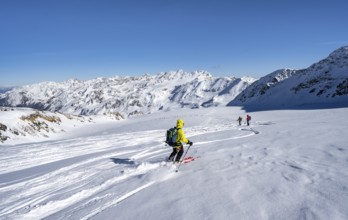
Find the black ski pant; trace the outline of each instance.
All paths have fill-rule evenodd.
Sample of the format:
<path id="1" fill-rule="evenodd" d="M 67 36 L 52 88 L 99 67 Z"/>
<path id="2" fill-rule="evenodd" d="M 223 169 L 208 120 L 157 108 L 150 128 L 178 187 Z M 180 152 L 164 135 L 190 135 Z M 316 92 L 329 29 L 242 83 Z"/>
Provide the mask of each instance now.
<path id="1" fill-rule="evenodd" d="M 184 153 L 184 149 L 182 145 L 179 147 L 173 147 L 173 150 L 168 159 L 170 161 L 174 161 L 174 158 L 176 162 L 179 162 L 181 157 L 182 157 L 183 153 Z"/>

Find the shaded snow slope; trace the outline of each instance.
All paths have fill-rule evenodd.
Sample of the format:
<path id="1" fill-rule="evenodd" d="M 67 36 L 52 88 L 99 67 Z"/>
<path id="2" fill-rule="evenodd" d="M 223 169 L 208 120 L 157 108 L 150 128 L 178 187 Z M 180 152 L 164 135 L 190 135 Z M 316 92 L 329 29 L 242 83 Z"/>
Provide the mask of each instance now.
<path id="1" fill-rule="evenodd" d="M 11 90 L 12 89 L 16 87 L 8 86 L 0 86 L 0 93 L 4 93 Z"/>
<path id="2" fill-rule="evenodd" d="M 232 101 L 227 105 L 234 106 L 243 106 L 247 109 L 273 109 L 296 108 L 315 108 L 348 107 L 348 45 L 331 53 L 328 58 L 312 65 L 309 68 L 300 70 L 292 70 L 286 69 L 276 71 L 266 76 L 255 82 L 241 93 Z"/>
<path id="3" fill-rule="evenodd" d="M 265 111 L 252 113 L 251 127 L 245 125 L 237 126 L 237 116 L 245 117 L 245 112 L 237 108 L 225 108 L 227 107 L 176 111 L 147 115 L 102 126 L 96 124 L 81 129 L 81 133 L 67 139 L 11 146 L 7 145 L 1 146 L 0 162 L 0 219 L 152 219 L 320 219 L 347 220 L 348 186 L 347 154 L 348 150 L 346 137 L 348 108 L 328 110 Z M 174 125 L 177 118 L 182 118 L 185 122 L 184 130 L 188 138 L 194 143 L 187 156 L 197 157 L 195 161 L 182 165 L 179 172 L 175 173 L 172 166 L 163 162 L 172 150 L 163 143 L 165 130 Z M 88 135 L 82 130 L 89 130 Z"/>

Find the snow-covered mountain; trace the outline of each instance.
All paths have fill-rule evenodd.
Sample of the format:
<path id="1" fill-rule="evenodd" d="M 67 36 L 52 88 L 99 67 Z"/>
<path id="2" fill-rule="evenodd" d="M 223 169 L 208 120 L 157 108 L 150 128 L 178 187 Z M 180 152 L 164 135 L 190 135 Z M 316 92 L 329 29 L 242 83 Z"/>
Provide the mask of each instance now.
<path id="1" fill-rule="evenodd" d="M 305 69 L 297 70 L 284 69 L 276 71 L 260 79 L 247 88 L 228 104 L 230 106 L 243 106 L 258 109 L 296 108 L 323 107 L 348 106 L 348 45 L 336 50 L 326 58 L 316 63 Z"/>
<path id="2" fill-rule="evenodd" d="M 37 84 L 18 87 L 0 95 L 0 106 L 30 107 L 35 109 L 79 115 L 117 114 L 123 117 L 129 117 L 134 115 L 152 113 L 158 111 L 166 111 L 179 108 L 196 108 L 226 105 L 233 106 L 241 106 L 252 109 L 312 108 L 327 107 L 348 106 L 348 45 L 336 50 L 325 59 L 302 70 L 281 69 L 267 75 L 258 80 L 250 77 L 237 78 L 233 77 L 214 77 L 206 71 L 185 72 L 181 70 L 168 72 L 163 72 L 153 76 L 147 75 L 136 77 L 121 77 L 101 78 L 85 81 L 73 79 L 60 83 L 54 82 L 45 82 Z"/>
<path id="3" fill-rule="evenodd" d="M 8 91 L 9 91 L 15 87 L 5 86 L 0 86 L 0 93 L 4 93 Z"/>
<path id="4" fill-rule="evenodd" d="M 91 125 L 92 123 L 113 121 L 120 119 L 118 115 L 94 116 L 79 116 L 43 111 L 38 111 L 34 109 L 26 108 L 14 108 L 0 107 L 0 144 L 10 142 L 14 144 L 36 141 L 42 141 L 50 139 L 51 140 L 58 136 L 62 137 L 62 134 L 71 132 L 85 126 Z"/>
<path id="5" fill-rule="evenodd" d="M 166 111 L 175 108 L 187 107 L 193 108 L 225 105 L 234 98 L 249 85 L 256 80 L 249 77 L 238 78 L 230 77 L 225 77 L 217 78 L 204 71 L 186 72 L 179 70 L 180 71 L 164 72 L 154 76 L 146 75 L 138 77 L 123 77 L 101 78 L 85 81 L 81 81 L 74 79 L 69 80 L 62 83 L 52 82 L 45 82 L 37 84 L 24 86 L 16 88 L 4 94 L 0 94 L 0 106 L 32 107 L 36 109 L 80 115 L 89 115 L 114 113 L 121 114 L 126 117 L 138 114 L 143 114 L 150 113 L 161 110 Z"/>

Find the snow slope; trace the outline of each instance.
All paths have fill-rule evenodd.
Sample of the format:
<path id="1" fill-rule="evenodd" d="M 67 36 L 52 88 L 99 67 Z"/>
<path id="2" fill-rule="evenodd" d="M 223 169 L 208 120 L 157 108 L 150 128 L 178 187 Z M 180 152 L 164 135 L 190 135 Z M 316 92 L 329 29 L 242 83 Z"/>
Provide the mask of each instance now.
<path id="1" fill-rule="evenodd" d="M 110 114 L 106 115 L 89 117 L 87 116 L 77 116 L 66 114 L 56 113 L 44 111 L 39 111 L 29 108 L 16 108 L 0 107 L 0 147 L 2 143 L 11 144 L 17 144 L 37 141 L 38 142 L 47 140 L 51 140 L 55 138 L 61 138 L 62 134 L 72 132 L 82 127 L 88 126 L 92 123 L 102 122 L 107 123 L 114 123 L 114 120 L 122 119 L 117 115 Z"/>
<path id="2" fill-rule="evenodd" d="M 316 63 L 305 69 L 299 70 L 282 69 L 274 72 L 261 78 L 243 91 L 227 105 L 234 106 L 244 106 L 247 110 L 256 109 L 282 109 L 295 108 L 299 109 L 308 108 L 312 108 L 348 107 L 348 45 L 334 51 L 326 58 Z"/>
<path id="3" fill-rule="evenodd" d="M 0 219 L 123 219 L 258 219 L 348 219 L 348 169 L 348 148 L 346 134 L 348 127 L 347 108 L 324 110 L 265 111 L 252 113 L 251 128 L 245 125 L 237 126 L 238 115 L 245 117 L 246 113 L 237 107 L 214 108 L 173 111 L 165 113 L 156 113 L 107 124 L 97 123 L 80 129 L 79 134 L 72 133 L 62 136 L 63 139 L 17 145 L 1 145 L 0 164 Z M 187 136 L 194 143 L 187 155 L 197 157 L 195 161 L 182 165 L 179 172 L 175 173 L 172 166 L 163 162 L 172 150 L 163 143 L 165 130 L 174 125 L 179 117 L 185 121 L 184 129 Z"/>

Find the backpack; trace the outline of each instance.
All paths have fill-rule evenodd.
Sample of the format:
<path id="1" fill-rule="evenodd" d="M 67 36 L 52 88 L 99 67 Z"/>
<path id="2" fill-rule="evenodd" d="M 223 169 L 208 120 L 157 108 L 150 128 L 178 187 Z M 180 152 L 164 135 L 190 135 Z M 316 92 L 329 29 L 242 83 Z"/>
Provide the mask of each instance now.
<path id="1" fill-rule="evenodd" d="M 166 140 L 165 142 L 170 146 L 175 146 L 175 144 L 177 136 L 177 129 L 176 127 L 172 127 L 174 128 L 169 128 L 171 129 L 167 130 L 166 135 Z"/>

